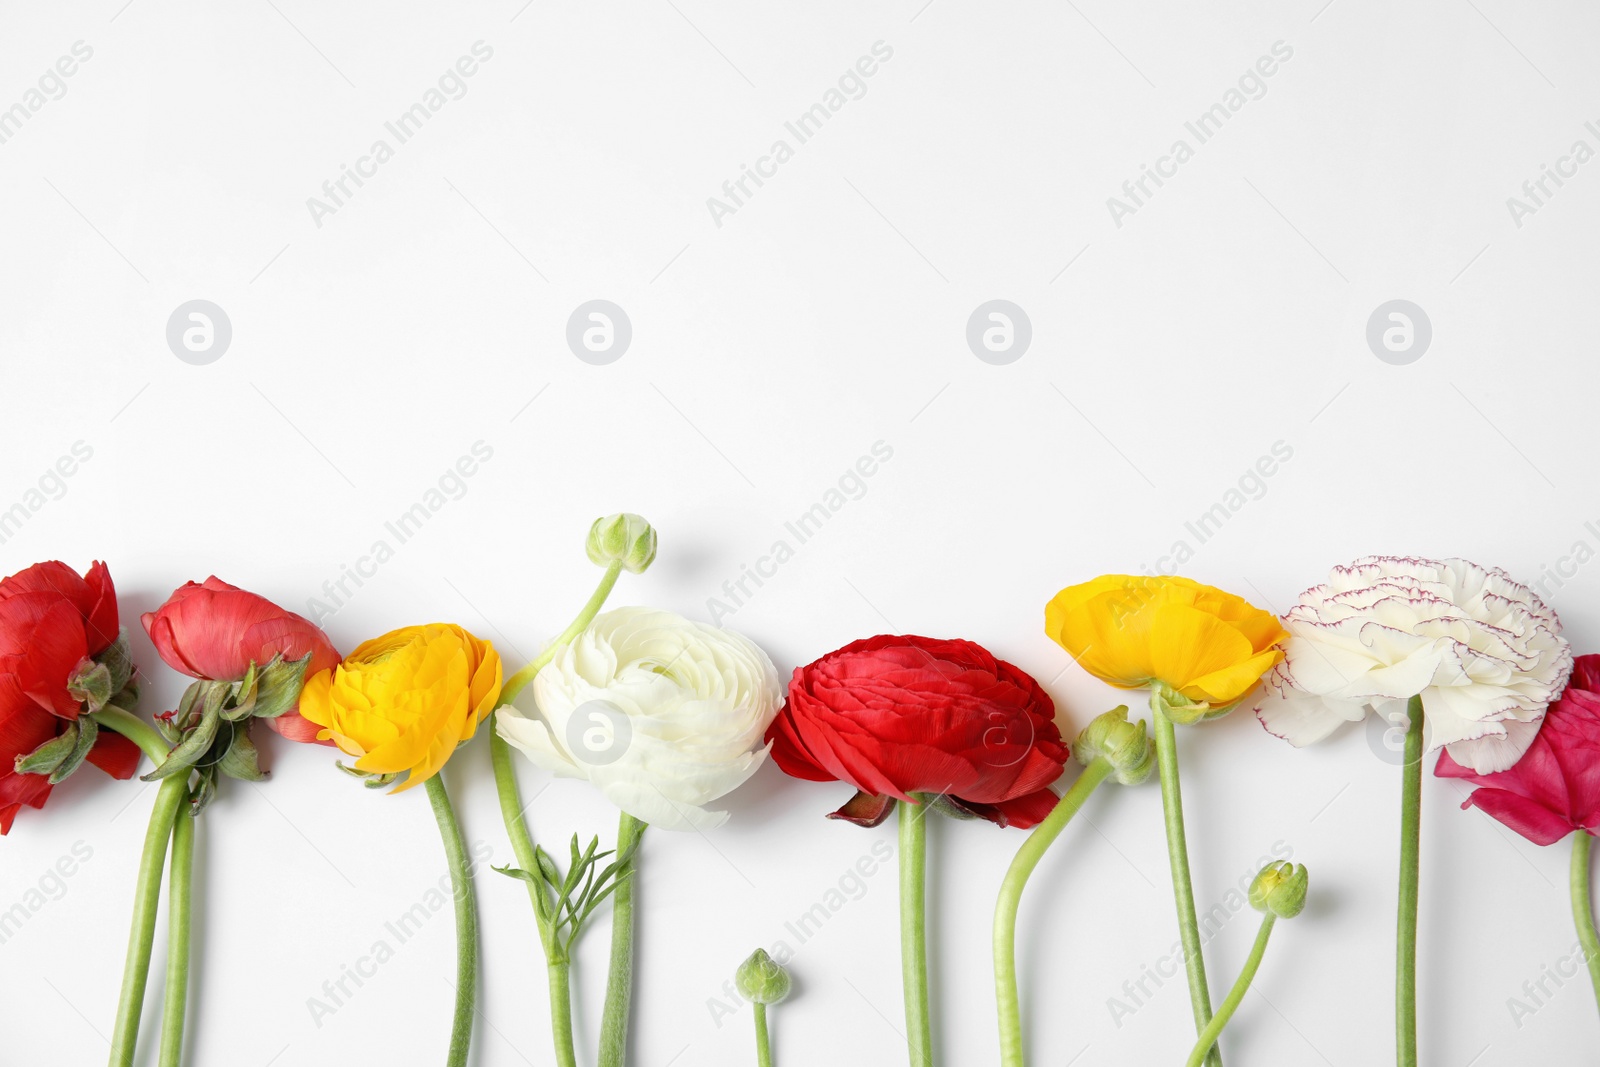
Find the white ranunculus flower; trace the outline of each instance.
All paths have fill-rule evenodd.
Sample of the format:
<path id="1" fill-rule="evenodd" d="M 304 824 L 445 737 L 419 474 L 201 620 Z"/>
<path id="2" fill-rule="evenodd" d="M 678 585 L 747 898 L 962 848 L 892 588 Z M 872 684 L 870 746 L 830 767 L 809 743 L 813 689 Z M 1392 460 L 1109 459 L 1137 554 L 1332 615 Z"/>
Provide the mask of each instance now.
<path id="1" fill-rule="evenodd" d="M 764 735 L 783 699 L 775 666 L 760 648 L 739 634 L 663 611 L 627 606 L 602 614 L 540 670 L 531 685 L 535 712 L 504 705 L 496 716 L 499 735 L 543 768 L 561 776 L 587 779 L 622 811 L 660 829 L 703 830 L 723 824 L 728 813 L 704 808 L 748 780 L 768 755 Z"/>
<path id="2" fill-rule="evenodd" d="M 1268 731 L 1300 747 L 1323 739 L 1343 722 L 1359 720 L 1371 709 L 1400 722 L 1410 697 L 1421 694 L 1428 751 L 1447 746 L 1453 759 L 1481 774 L 1509 769 L 1532 742 L 1548 703 L 1560 695 L 1572 667 L 1572 655 L 1556 615 L 1531 592 L 1498 569 L 1487 569 L 1466 561 L 1369 556 L 1333 570 L 1327 582 L 1305 591 L 1283 620 L 1288 631 L 1284 660 L 1263 680 L 1265 690 L 1255 711 Z"/>

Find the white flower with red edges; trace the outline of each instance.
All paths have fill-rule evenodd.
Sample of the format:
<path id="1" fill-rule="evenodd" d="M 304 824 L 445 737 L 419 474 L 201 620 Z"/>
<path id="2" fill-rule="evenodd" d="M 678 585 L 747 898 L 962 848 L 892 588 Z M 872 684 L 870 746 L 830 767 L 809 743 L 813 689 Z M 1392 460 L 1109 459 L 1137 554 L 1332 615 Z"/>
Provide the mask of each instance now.
<path id="1" fill-rule="evenodd" d="M 1455 761 L 1481 774 L 1502 771 L 1512 766 L 1533 741 L 1548 704 L 1560 695 L 1572 668 L 1572 655 L 1555 612 L 1499 568 L 1485 568 L 1461 559 L 1431 560 L 1408 557 L 1369 556 L 1333 569 L 1326 583 L 1307 589 L 1283 619 L 1289 635 L 1284 660 L 1265 677 L 1256 714 L 1268 731 L 1299 747 L 1324 739 L 1343 722 L 1360 720 L 1371 710 L 1398 722 L 1412 696 L 1421 696 L 1427 751 L 1445 747 Z"/>

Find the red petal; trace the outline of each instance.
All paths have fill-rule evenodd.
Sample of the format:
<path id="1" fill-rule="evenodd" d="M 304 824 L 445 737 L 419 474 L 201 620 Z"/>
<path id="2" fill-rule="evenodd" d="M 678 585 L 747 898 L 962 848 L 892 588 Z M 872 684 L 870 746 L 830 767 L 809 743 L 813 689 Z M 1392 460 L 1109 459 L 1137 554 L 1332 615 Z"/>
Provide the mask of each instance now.
<path id="1" fill-rule="evenodd" d="M 138 745 L 123 735 L 107 729 L 102 729 L 86 758 L 91 763 L 114 778 L 124 780 L 131 778 L 138 768 L 142 752 Z"/>
<path id="2" fill-rule="evenodd" d="M 41 706 L 65 718 L 77 718 L 81 705 L 66 692 L 66 681 L 88 652 L 82 616 L 70 601 L 43 592 L 25 592 L 0 600 L 0 673 L 14 676 L 18 687 Z"/>
<path id="3" fill-rule="evenodd" d="M 265 720 L 272 729 L 291 741 L 329 746 L 334 745 L 331 740 L 318 740 L 317 735 L 321 728 L 303 717 L 293 710 L 278 717 Z"/>
<path id="4" fill-rule="evenodd" d="M 1462 806 L 1476 806 L 1511 829 L 1539 845 L 1549 845 L 1570 834 L 1575 828 L 1565 819 L 1536 802 L 1501 789 L 1484 787 L 1475 791 Z"/>

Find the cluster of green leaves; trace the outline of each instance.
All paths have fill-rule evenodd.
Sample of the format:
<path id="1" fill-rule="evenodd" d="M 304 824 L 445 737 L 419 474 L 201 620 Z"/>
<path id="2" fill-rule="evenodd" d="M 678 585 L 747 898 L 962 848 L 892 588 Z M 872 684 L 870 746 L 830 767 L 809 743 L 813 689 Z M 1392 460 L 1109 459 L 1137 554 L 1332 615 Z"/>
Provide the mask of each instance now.
<path id="1" fill-rule="evenodd" d="M 494 868 L 497 872 L 522 880 L 530 886 L 537 903 L 536 914 L 550 964 L 570 961 L 572 948 L 591 914 L 633 871 L 631 861 L 642 839 L 637 838 L 619 855 L 613 850 L 598 852 L 599 838 L 595 837 L 585 849 L 580 850 L 578 835 L 574 834 L 570 842 L 570 857 L 567 871 L 563 874 L 551 855 L 541 846 L 534 848 L 539 871 L 533 872 L 507 866 Z"/>

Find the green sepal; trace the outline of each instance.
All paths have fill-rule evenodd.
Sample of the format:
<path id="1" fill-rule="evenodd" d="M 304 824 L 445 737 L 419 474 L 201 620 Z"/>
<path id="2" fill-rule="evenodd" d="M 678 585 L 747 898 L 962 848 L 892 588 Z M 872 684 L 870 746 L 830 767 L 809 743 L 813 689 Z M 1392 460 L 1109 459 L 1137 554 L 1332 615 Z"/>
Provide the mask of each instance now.
<path id="1" fill-rule="evenodd" d="M 233 737 L 217 766 L 221 773 L 235 779 L 251 781 L 263 781 L 268 775 L 259 768 L 258 751 L 250 735 L 250 726 L 247 722 L 243 727 L 235 726 Z"/>
<path id="2" fill-rule="evenodd" d="M 113 695 L 119 694 L 134 681 L 134 666 L 131 655 L 126 629 L 120 629 L 117 640 L 100 653 L 98 659 L 108 670 L 111 682 L 111 691 Z"/>
<path id="3" fill-rule="evenodd" d="M 258 718 L 276 718 L 294 708 L 298 702 L 312 655 L 308 653 L 296 661 L 285 661 L 281 655 L 275 656 L 269 664 L 261 670 L 255 680 L 255 705 L 253 715 Z"/>
<path id="4" fill-rule="evenodd" d="M 74 699 L 85 704 L 90 713 L 100 710 L 118 690 L 112 684 L 112 674 L 107 665 L 84 658 L 68 678 L 66 686 L 68 694 Z"/>
<path id="5" fill-rule="evenodd" d="M 221 720 L 221 707 L 228 694 L 229 684 L 214 682 L 198 682 L 190 690 L 203 689 L 203 705 L 199 712 L 199 721 L 190 729 L 185 729 L 187 723 L 179 726 L 183 739 L 171 751 L 161 766 L 141 777 L 143 781 L 157 781 L 191 768 L 208 753 L 216 737 Z M 187 717 L 192 719 L 196 713 L 191 709 Z"/>
<path id="6" fill-rule="evenodd" d="M 70 722 L 63 733 L 45 742 L 29 753 L 17 755 L 14 762 L 14 772 L 22 774 L 51 775 L 67 760 L 77 746 L 78 732 L 77 722 Z"/>
<path id="7" fill-rule="evenodd" d="M 231 722 L 237 722 L 253 716 L 256 706 L 257 672 L 255 662 L 252 660 L 243 679 L 236 684 L 232 698 L 222 712 L 222 717 Z"/>
<path id="8" fill-rule="evenodd" d="M 99 729 L 97 722 L 88 716 L 82 716 L 74 725 L 76 744 L 65 760 L 54 771 L 49 778 L 50 785 L 59 784 L 78 769 L 97 741 Z"/>
<path id="9" fill-rule="evenodd" d="M 196 818 L 217 796 L 216 766 L 209 766 L 198 769 L 196 781 L 191 791 L 188 815 Z"/>

